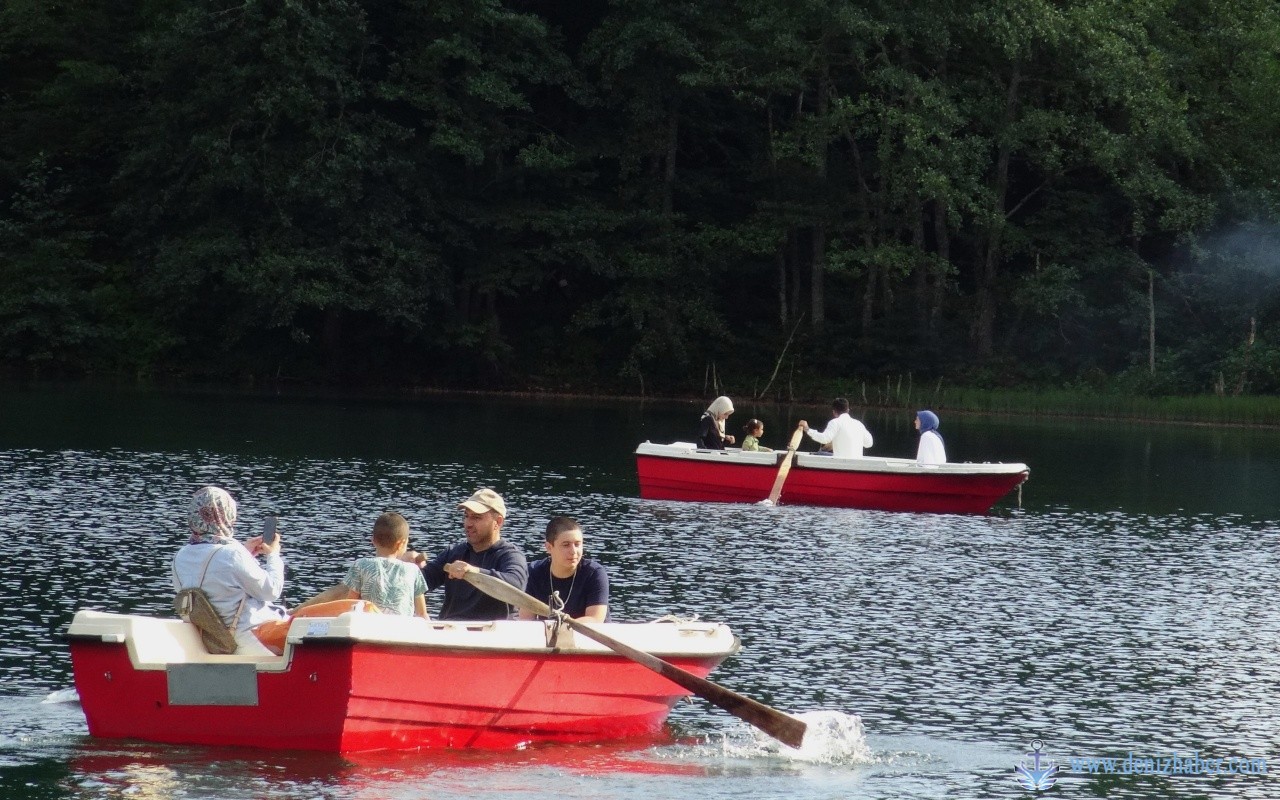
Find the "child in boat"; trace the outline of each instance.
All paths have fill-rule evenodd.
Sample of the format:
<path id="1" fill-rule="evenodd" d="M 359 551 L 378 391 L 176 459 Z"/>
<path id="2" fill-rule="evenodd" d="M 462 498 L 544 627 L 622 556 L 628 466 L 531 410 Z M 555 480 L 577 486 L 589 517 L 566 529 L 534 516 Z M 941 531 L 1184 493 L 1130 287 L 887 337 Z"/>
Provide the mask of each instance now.
<path id="1" fill-rule="evenodd" d="M 917 457 L 917 462 L 921 464 L 946 464 L 946 457 L 944 443 L 938 431 L 939 419 L 935 413 L 929 410 L 922 410 L 917 412 L 914 425 L 920 434 Z"/>
<path id="2" fill-rule="evenodd" d="M 772 452 L 771 448 L 764 447 L 759 444 L 759 440 L 764 431 L 764 424 L 759 420 L 753 418 L 746 423 L 743 428 L 745 435 L 742 442 L 741 449 L 744 451 L 753 451 Z"/>
<path id="3" fill-rule="evenodd" d="M 421 570 L 413 563 L 399 559 L 406 551 L 409 538 L 409 526 L 404 517 L 396 512 L 385 512 L 377 518 L 373 526 L 372 540 L 377 556 L 359 558 L 351 566 L 343 582 L 349 591 L 348 599 L 364 599 L 377 605 L 382 612 L 428 618 L 425 602 L 426 583 Z"/>

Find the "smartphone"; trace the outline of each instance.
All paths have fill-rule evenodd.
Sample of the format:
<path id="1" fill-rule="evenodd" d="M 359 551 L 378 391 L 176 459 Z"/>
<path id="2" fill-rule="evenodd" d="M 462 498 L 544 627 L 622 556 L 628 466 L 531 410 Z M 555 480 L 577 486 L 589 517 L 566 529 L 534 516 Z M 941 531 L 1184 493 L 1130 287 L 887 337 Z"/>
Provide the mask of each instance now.
<path id="1" fill-rule="evenodd" d="M 262 533 L 262 540 L 264 544 L 270 546 L 274 544 L 278 536 L 277 529 L 277 518 L 274 516 L 267 516 L 264 522 Z"/>

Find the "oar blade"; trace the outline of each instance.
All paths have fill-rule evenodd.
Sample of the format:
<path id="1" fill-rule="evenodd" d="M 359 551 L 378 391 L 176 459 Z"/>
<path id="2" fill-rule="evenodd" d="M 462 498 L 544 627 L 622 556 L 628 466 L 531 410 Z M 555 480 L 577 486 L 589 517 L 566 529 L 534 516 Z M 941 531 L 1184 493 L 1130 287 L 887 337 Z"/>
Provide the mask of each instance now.
<path id="1" fill-rule="evenodd" d="M 780 497 L 787 476 L 793 464 L 795 451 L 798 449 L 804 430 L 798 425 L 791 437 L 774 483 L 767 500 L 769 505 L 776 505 Z"/>
<path id="2" fill-rule="evenodd" d="M 693 674 L 655 656 L 632 647 L 590 626 L 562 615 L 563 622 L 577 632 L 600 643 L 658 673 L 685 689 L 703 698 L 791 747 L 800 748 L 807 725 L 794 717 Z M 481 591 L 497 599 L 541 616 L 552 616 L 549 607 L 544 603 L 498 578 L 477 572 L 469 572 L 464 579 Z"/>
<path id="3" fill-rule="evenodd" d="M 682 671 L 677 675 L 669 674 L 664 670 L 661 674 L 681 686 L 789 746 L 797 749 L 801 747 L 807 727 L 806 723 L 790 715 L 720 686 Z M 687 681 L 690 676 L 695 681 Z"/>
<path id="4" fill-rule="evenodd" d="M 798 719 L 680 668 L 666 661 L 632 647 L 590 626 L 570 619 L 566 621 L 574 630 L 605 645 L 664 676 L 671 681 L 792 747 L 800 748 L 807 725 Z"/>

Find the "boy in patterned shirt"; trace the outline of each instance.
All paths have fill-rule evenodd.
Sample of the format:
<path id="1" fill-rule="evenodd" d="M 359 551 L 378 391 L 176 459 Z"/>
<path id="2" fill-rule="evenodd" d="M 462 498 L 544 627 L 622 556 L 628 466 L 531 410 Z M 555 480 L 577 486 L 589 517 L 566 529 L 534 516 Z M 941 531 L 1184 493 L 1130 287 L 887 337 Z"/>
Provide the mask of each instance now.
<path id="1" fill-rule="evenodd" d="M 386 512 L 379 516 L 373 525 L 372 540 L 378 556 L 358 558 L 350 568 L 343 582 L 349 591 L 348 598 L 368 600 L 378 606 L 383 612 L 429 618 L 425 603 L 426 584 L 421 571 L 415 563 L 399 560 L 408 547 L 409 527 L 404 517 L 394 512 Z"/>

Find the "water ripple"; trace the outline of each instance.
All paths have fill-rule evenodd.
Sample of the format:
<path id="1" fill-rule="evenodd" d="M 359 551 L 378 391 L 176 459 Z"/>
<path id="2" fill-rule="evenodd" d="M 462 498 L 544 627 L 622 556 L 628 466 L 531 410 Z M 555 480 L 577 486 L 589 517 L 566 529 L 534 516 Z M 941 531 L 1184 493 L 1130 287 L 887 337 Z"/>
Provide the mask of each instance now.
<path id="1" fill-rule="evenodd" d="M 1019 753 L 1031 739 L 1042 738 L 1059 756 L 1198 751 L 1218 756 L 1266 756 L 1280 738 L 1280 565 L 1276 526 L 1228 514 L 1148 514 L 1055 508 L 985 517 L 892 514 L 851 510 L 648 502 L 604 489 L 618 479 L 598 466 L 434 463 L 392 458 L 292 458 L 202 451 L 146 452 L 107 450 L 0 450 L 0 529 L 7 539 L 0 619 L 10 636 L 0 647 L 0 677 L 6 694 L 22 696 L 0 709 L 0 737 L 10 758 L 43 730 L 55 739 L 84 724 L 65 720 L 69 701 L 44 705 L 56 718 L 30 712 L 40 699 L 72 685 L 65 645 L 54 638 L 79 607 L 165 614 L 169 601 L 168 560 L 182 541 L 185 502 L 196 487 L 212 481 L 239 498 L 243 531 L 252 533 L 266 513 L 281 515 L 287 565 L 286 599 L 292 603 L 340 579 L 351 559 L 367 553 L 369 525 L 381 510 L 397 509 L 410 520 L 414 547 L 432 552 L 461 537 L 458 501 L 482 484 L 504 491 L 512 512 L 504 534 L 534 558 L 541 550 L 541 527 L 551 515 L 569 513 L 583 521 L 589 553 L 609 566 L 617 618 L 636 621 L 674 614 L 727 621 L 743 640 L 743 650 L 712 677 L 732 689 L 832 727 L 808 770 L 828 762 L 898 776 L 891 797 L 977 796 L 1005 784 Z M 704 740 L 739 741 L 738 722 L 697 701 L 673 711 L 673 728 Z M 102 796 L 126 778 L 162 788 L 189 778 L 183 766 L 148 765 L 96 776 L 84 796 Z M 739 758 L 780 756 L 747 740 L 717 756 L 702 747 L 686 748 L 683 759 L 731 773 Z M 1224 796 L 1264 798 L 1260 782 L 1241 779 Z M 1128 784 L 1114 796 L 1163 796 L 1158 784 Z M 261 777 L 237 796 L 251 796 L 272 781 Z M 843 727 L 859 719 L 856 737 Z"/>

